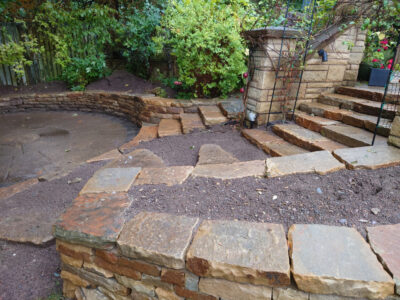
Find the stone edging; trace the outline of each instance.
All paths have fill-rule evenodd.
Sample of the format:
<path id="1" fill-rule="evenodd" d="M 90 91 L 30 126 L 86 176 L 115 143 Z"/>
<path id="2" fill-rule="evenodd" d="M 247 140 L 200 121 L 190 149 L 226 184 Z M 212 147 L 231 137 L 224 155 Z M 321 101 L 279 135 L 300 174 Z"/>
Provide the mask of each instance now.
<path id="1" fill-rule="evenodd" d="M 63 110 L 91 112 L 101 112 L 127 118 L 134 123 L 140 126 L 144 122 L 149 123 L 158 124 L 161 119 L 179 119 L 180 113 L 192 113 L 197 112 L 199 106 L 205 106 L 214 105 L 224 101 L 220 99 L 200 99 L 186 100 L 163 98 L 155 96 L 151 94 L 133 94 L 125 92 L 86 91 L 82 92 L 68 92 L 44 94 L 31 94 L 15 95 L 7 97 L 0 97 L 0 113 L 19 112 L 29 110 Z"/>
<path id="2" fill-rule="evenodd" d="M 348 299 L 352 297 L 375 299 L 400 299 L 393 292 L 400 294 L 400 277 L 395 265 L 399 263 L 396 248 L 400 243 L 400 224 L 368 228 L 369 245 L 354 228 L 319 225 L 291 225 L 287 239 L 283 226 L 279 224 L 255 223 L 239 221 L 213 221 L 161 213 L 141 212 L 134 216 L 128 216 L 126 212 L 133 200 L 128 196 L 127 191 L 139 172 L 134 168 L 125 168 L 123 176 L 128 178 L 128 185 L 121 184 L 111 192 L 85 193 L 84 189 L 80 195 L 58 220 L 53 228 L 62 262 L 62 272 L 64 295 L 71 298 L 122 299 L 192 299 L 208 300 L 228 299 Z M 234 176 L 255 176 L 248 169 L 241 173 L 235 172 Z M 167 168 L 158 168 L 156 173 L 163 173 Z M 258 162 L 253 161 L 249 165 L 252 170 Z M 199 166 L 188 171 L 194 175 Z M 119 171 L 111 175 L 118 180 Z M 387 274 L 382 264 L 392 275 Z M 379 256 L 381 264 L 373 251 Z M 391 240 L 387 238 L 389 231 Z"/>

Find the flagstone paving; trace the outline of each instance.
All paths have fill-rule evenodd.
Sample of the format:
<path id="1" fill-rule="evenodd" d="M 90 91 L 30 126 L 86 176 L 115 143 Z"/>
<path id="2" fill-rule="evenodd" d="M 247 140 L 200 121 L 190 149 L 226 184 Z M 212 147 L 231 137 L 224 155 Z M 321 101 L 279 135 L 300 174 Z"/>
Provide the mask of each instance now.
<path id="1" fill-rule="evenodd" d="M 8 198 L 31 187 L 35 185 L 39 182 L 37 178 L 31 178 L 33 179 L 26 180 L 9 186 L 0 188 L 0 200 Z"/>
<path id="2" fill-rule="evenodd" d="M 211 144 L 205 144 L 200 147 L 199 154 L 198 165 L 203 165 L 225 163 L 227 164 L 236 162 L 240 161 L 236 158 L 230 153 L 221 148 L 219 145 Z"/>
<path id="3" fill-rule="evenodd" d="M 285 232 L 282 225 L 231 221 L 203 221 L 187 253 L 187 268 L 195 274 L 202 277 L 210 277 L 223 278 L 232 281 L 252 283 L 257 285 L 278 286 L 286 286 L 290 284 L 290 269 L 287 244 Z"/>
<path id="4" fill-rule="evenodd" d="M 112 150 L 95 157 L 88 160 L 85 162 L 90 163 L 100 161 L 117 159 L 122 157 L 122 155 L 117 148 Z"/>
<path id="5" fill-rule="evenodd" d="M 153 139 L 157 138 L 158 134 L 158 125 L 150 125 L 152 126 L 145 125 L 147 126 L 142 126 L 138 134 L 129 142 L 119 147 L 120 150 L 123 151 L 130 149 L 136 146 L 141 142 L 153 140 Z"/>
<path id="6" fill-rule="evenodd" d="M 93 176 L 86 184 L 81 191 L 80 194 L 92 193 L 113 192 L 127 192 L 133 183 L 142 168 L 132 167 L 127 168 L 103 168 L 96 172 Z"/>
<path id="7" fill-rule="evenodd" d="M 113 194 L 101 193 L 96 194 L 87 194 L 79 196 L 74 200 L 72 204 L 57 221 L 54 226 L 54 234 L 56 238 L 69 241 L 75 243 L 103 248 L 108 248 L 110 243 L 115 243 L 119 235 L 126 220 L 125 211 L 131 205 L 132 201 L 125 193 L 117 193 Z"/>
<path id="8" fill-rule="evenodd" d="M 400 165 L 400 149 L 387 145 L 379 145 L 373 146 L 354 148 L 344 149 L 339 149 L 334 151 L 334 156 L 340 161 L 346 164 L 347 168 L 352 169 L 374 169 L 391 166 Z"/>
<path id="9" fill-rule="evenodd" d="M 400 223 L 395 225 L 385 225 L 367 228 L 368 235 L 368 239 L 373 250 L 378 256 L 384 265 L 392 275 L 396 286 L 396 291 L 400 296 Z"/>
<path id="10" fill-rule="evenodd" d="M 199 112 L 205 126 L 209 126 L 218 125 L 227 122 L 228 120 L 221 112 L 220 108 L 216 106 L 199 106 Z"/>
<path id="11" fill-rule="evenodd" d="M 319 225 L 292 225 L 288 234 L 292 264 L 292 273 L 297 286 L 301 290 L 317 294 L 333 294 L 351 297 L 384 298 L 394 293 L 394 283 L 391 277 L 383 268 L 369 246 L 359 233 L 354 228 Z"/>
<path id="12" fill-rule="evenodd" d="M 197 177 L 201 177 L 221 179 L 223 180 L 240 178 L 247 177 L 251 176 L 260 177 L 264 176 L 265 172 L 265 160 L 257 160 L 255 161 L 239 162 L 228 164 L 219 164 L 201 165 L 197 165 L 192 172 L 192 176 Z"/>
<path id="13" fill-rule="evenodd" d="M 198 219 L 184 216 L 174 216 L 167 214 L 142 212 L 137 215 L 131 220 L 127 222 L 118 240 L 118 246 L 124 256 L 134 258 L 139 258 L 146 261 L 162 265 L 170 268 L 177 269 L 185 268 L 185 258 L 186 252 L 192 238 L 194 229 L 198 223 Z"/>
<path id="14" fill-rule="evenodd" d="M 163 137 L 167 136 L 180 135 L 182 134 L 182 130 L 180 121 L 179 120 L 171 119 L 162 119 L 159 124 L 158 129 L 158 137 Z"/>
<path id="15" fill-rule="evenodd" d="M 180 113 L 180 118 L 182 126 L 182 130 L 184 134 L 187 134 L 195 130 L 205 130 L 205 127 L 199 114 L 195 113 L 182 113 L 181 115 Z"/>
<path id="16" fill-rule="evenodd" d="M 194 168 L 193 166 L 172 166 L 174 167 L 156 168 L 143 168 L 140 173 L 137 179 L 135 180 L 134 185 L 143 185 L 154 184 L 152 185 L 160 184 L 164 184 L 168 186 L 172 186 L 174 185 L 181 184 L 189 177 L 192 172 Z"/>
<path id="17" fill-rule="evenodd" d="M 332 172 L 338 171 L 342 169 L 345 169 L 345 165 L 341 163 L 332 156 L 329 151 L 316 151 L 316 152 L 280 157 L 267 158 L 266 163 L 266 177 L 273 177 L 284 176 L 298 174 L 316 173 L 322 175 Z"/>
<path id="18" fill-rule="evenodd" d="M 129 168 L 133 167 L 146 168 L 160 168 L 165 167 L 165 163 L 160 157 L 156 155 L 151 151 L 147 149 L 137 149 L 122 156 L 106 165 L 106 168 Z"/>

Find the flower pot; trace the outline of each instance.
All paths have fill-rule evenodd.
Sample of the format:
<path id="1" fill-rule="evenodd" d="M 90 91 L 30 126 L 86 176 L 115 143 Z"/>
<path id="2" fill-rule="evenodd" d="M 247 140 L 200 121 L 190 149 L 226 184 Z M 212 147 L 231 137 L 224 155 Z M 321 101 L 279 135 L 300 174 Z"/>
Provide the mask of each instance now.
<path id="1" fill-rule="evenodd" d="M 360 81 L 369 81 L 371 71 L 372 67 L 372 64 L 364 62 L 362 62 L 359 67 L 358 77 L 357 80 Z"/>
<path id="2" fill-rule="evenodd" d="M 370 86 L 374 86 L 385 87 L 386 84 L 388 80 L 390 74 L 390 70 L 386 69 L 371 68 L 371 72 L 368 85 Z"/>

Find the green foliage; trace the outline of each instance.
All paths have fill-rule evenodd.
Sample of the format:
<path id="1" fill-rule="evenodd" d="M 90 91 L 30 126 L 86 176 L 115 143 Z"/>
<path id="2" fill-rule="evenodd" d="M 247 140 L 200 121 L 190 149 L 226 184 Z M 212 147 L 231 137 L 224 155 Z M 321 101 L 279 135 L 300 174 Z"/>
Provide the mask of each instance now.
<path id="1" fill-rule="evenodd" d="M 24 67 L 29 66 L 33 63 L 30 57 L 41 52 L 42 48 L 38 44 L 36 39 L 30 35 L 24 34 L 22 35 L 21 40 L 17 41 L 12 40 L 11 36 L 6 33 L 6 31 L 3 31 L 3 35 L 5 38 L 5 43 L 0 44 L 0 65 L 6 65 L 10 66 L 15 73 L 17 78 L 21 78 L 24 74 Z"/>
<path id="2" fill-rule="evenodd" d="M 76 91 L 85 89 L 85 86 L 91 82 L 108 75 L 109 73 L 106 67 L 105 55 L 101 54 L 99 55 L 93 55 L 87 56 L 83 58 L 75 57 L 71 58 L 70 62 L 63 68 L 61 78 L 66 81 L 68 85 L 71 89 Z"/>
<path id="3" fill-rule="evenodd" d="M 171 48 L 171 53 L 176 59 L 179 75 L 178 80 L 190 88 L 195 92 L 194 96 L 200 97 L 207 96 L 225 95 L 238 87 L 242 83 L 241 74 L 246 70 L 245 59 L 245 45 L 240 35 L 240 20 L 236 13 L 230 5 L 223 5 L 220 1 L 186 0 L 181 2 L 173 1 L 163 16 L 156 40 L 162 52 L 163 47 Z"/>
<path id="4" fill-rule="evenodd" d="M 156 52 L 156 46 L 152 38 L 157 26 L 160 24 L 161 14 L 161 9 L 154 5 L 148 1 L 145 1 L 141 9 L 134 7 L 128 9 L 121 12 L 120 23 L 117 29 L 118 42 L 122 43 L 122 53 L 124 57 L 126 57 L 131 66 L 132 70 L 136 73 L 144 77 L 148 74 L 149 64 L 149 58 Z"/>

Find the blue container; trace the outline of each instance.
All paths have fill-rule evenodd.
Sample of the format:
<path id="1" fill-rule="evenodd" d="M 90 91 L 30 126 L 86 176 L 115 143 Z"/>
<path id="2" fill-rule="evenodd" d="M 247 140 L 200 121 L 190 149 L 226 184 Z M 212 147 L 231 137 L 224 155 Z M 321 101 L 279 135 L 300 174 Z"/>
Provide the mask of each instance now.
<path id="1" fill-rule="evenodd" d="M 371 72 L 368 85 L 370 86 L 374 86 L 385 87 L 386 84 L 388 80 L 390 74 L 390 70 L 386 69 L 371 68 Z"/>

